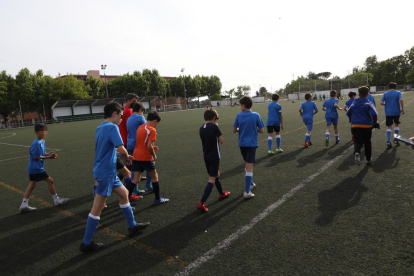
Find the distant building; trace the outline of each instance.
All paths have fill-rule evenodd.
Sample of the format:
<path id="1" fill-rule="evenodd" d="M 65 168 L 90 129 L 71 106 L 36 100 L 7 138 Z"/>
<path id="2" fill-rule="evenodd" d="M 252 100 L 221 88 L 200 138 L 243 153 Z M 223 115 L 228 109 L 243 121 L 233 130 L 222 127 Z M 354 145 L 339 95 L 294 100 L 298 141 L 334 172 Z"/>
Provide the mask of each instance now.
<path id="1" fill-rule="evenodd" d="M 72 74 L 75 78 L 79 80 L 86 81 L 87 78 L 91 76 L 97 79 L 100 79 L 104 81 L 109 82 L 109 81 L 117 78 L 123 76 L 121 75 L 100 75 L 100 71 L 98 70 L 89 70 L 86 75 L 82 74 Z M 167 81 L 174 78 L 176 77 L 161 77 L 163 78 Z M 65 78 L 71 74 L 67 75 L 62 75 L 61 78 Z"/>

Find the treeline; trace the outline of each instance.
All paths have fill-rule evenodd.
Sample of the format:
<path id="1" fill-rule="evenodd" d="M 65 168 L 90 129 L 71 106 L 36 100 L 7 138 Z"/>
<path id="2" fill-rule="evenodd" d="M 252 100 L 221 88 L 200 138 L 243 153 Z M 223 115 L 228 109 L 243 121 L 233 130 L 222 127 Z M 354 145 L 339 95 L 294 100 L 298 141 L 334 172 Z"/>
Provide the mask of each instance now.
<path id="1" fill-rule="evenodd" d="M 215 94 L 219 94 L 222 86 L 220 79 L 216 76 L 184 76 L 184 82 L 182 76 L 167 81 L 161 77 L 156 69 L 150 70 L 145 68 L 142 72 L 136 71 L 131 74 L 126 74 L 108 82 L 107 88 L 103 80 L 90 77 L 84 81 L 76 79 L 72 74 L 63 78 L 59 75 L 56 79 L 44 74 L 42 69 L 33 74 L 26 68 L 20 71 L 15 77 L 8 75 L 6 71 L 0 72 L 0 115 L 5 118 L 14 113 L 19 111 L 19 99 L 23 112 L 37 112 L 43 115 L 43 108 L 48 111 L 56 101 L 61 100 L 98 98 L 106 98 L 106 87 L 110 98 L 125 97 L 127 93 L 135 93 L 141 97 L 146 96 L 172 96 L 183 97 L 186 93 L 187 99 L 202 96 L 211 96 Z M 184 84 L 186 92 L 184 94 Z"/>
<path id="2" fill-rule="evenodd" d="M 284 90 L 288 93 L 303 91 L 314 91 L 316 85 L 316 90 L 323 90 L 338 89 L 352 87 L 357 87 L 368 84 L 372 86 L 387 86 L 389 82 L 397 82 L 397 84 L 414 84 L 414 47 L 406 51 L 402 54 L 379 62 L 376 55 L 368 57 L 365 61 L 363 67 L 355 67 L 344 77 L 335 76 L 331 77 L 332 73 L 328 72 L 315 73 L 311 71 L 305 76 L 301 76 L 286 85 L 286 87 L 278 90 L 280 92 Z"/>

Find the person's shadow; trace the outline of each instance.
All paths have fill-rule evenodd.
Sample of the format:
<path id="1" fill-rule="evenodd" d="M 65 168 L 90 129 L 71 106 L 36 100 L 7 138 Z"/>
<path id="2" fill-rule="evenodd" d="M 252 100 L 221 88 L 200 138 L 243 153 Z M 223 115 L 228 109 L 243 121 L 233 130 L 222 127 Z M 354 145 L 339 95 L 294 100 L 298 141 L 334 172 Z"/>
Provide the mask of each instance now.
<path id="1" fill-rule="evenodd" d="M 369 166 L 365 166 L 356 176 L 347 178 L 334 187 L 330 190 L 326 190 L 322 191 L 318 194 L 318 198 L 319 204 L 318 209 L 321 213 L 319 217 L 315 219 L 315 223 L 320 226 L 326 226 L 333 222 L 336 215 L 342 211 L 346 210 L 355 206 L 359 203 L 362 197 L 362 194 L 368 191 L 368 188 L 362 184 L 363 179 L 369 168 Z"/>

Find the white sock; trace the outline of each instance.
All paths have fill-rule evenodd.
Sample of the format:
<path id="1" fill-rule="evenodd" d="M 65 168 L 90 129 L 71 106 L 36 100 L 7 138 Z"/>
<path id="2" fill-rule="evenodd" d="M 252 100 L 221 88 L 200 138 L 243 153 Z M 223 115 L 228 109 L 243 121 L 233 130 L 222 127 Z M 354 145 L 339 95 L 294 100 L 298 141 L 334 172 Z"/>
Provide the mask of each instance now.
<path id="1" fill-rule="evenodd" d="M 23 198 L 22 204 L 21 207 L 23 207 L 23 208 L 28 206 L 28 203 L 29 199 L 27 199 Z"/>
<path id="2" fill-rule="evenodd" d="M 52 194 L 52 198 L 55 200 L 53 201 L 57 201 L 59 198 L 57 194 L 53 195 Z"/>

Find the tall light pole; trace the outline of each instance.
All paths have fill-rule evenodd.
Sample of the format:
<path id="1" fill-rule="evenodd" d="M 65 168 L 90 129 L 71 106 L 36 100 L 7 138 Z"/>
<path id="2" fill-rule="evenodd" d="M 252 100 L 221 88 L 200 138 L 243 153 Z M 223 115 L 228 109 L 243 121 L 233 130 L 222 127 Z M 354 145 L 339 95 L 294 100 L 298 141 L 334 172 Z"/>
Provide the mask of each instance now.
<path id="1" fill-rule="evenodd" d="M 181 68 L 181 72 L 183 73 L 183 83 L 185 96 L 185 109 L 187 109 L 187 104 L 186 93 L 185 84 L 184 75 L 183 71 L 184 73 L 185 68 Z"/>
<path id="2" fill-rule="evenodd" d="M 104 70 L 104 78 L 105 82 L 106 96 L 108 98 L 107 82 L 106 79 L 105 68 L 106 70 L 107 65 L 101 65 L 101 69 Z"/>

